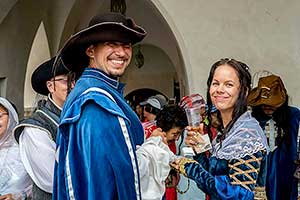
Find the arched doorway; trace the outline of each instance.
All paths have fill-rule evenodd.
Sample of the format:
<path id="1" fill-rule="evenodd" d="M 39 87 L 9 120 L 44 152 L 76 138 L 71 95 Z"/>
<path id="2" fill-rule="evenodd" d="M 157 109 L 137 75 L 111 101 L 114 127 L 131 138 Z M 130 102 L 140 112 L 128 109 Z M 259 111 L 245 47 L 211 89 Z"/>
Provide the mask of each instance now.
<path id="1" fill-rule="evenodd" d="M 36 33 L 32 46 L 29 56 L 26 71 L 24 89 L 24 116 L 25 118 L 30 115 L 33 110 L 35 106 L 36 100 L 35 98 L 37 93 L 32 89 L 31 82 L 31 76 L 34 70 L 42 63 L 50 58 L 50 53 L 48 41 L 47 36 L 43 22 L 42 21 Z"/>
<path id="2" fill-rule="evenodd" d="M 50 52 L 48 56 L 54 56 L 70 36 L 76 32 L 87 26 L 90 19 L 96 14 L 110 11 L 111 0 L 98 0 L 87 2 L 80 0 L 72 1 L 58 1 L 54 3 L 50 1 L 39 1 L 38 3 L 34 1 L 13 1 L 7 4 L 1 16 L 2 24 L 0 32 L 2 45 L 0 49 L 3 55 L 1 60 L 0 89 L 1 93 L 14 101 L 22 114 L 24 107 L 31 107 L 31 100 L 27 100 L 33 96 L 24 89 L 28 83 L 26 76 L 30 76 L 30 70 L 35 70 L 29 66 L 36 66 L 40 63 L 48 58 L 35 54 L 31 54 L 32 45 L 36 32 L 42 21 L 44 25 L 48 43 L 47 45 L 40 45 L 40 48 L 48 48 Z M 161 50 L 157 53 L 164 53 L 163 61 L 171 63 L 177 76 L 176 81 L 179 85 L 181 96 L 188 92 L 189 88 L 188 82 L 188 77 L 186 73 L 186 66 L 190 66 L 189 61 L 185 55 L 187 51 L 181 35 L 164 6 L 160 1 L 138 0 L 126 0 L 127 8 L 126 15 L 135 19 L 136 23 L 143 26 L 148 33 L 147 37 L 142 41 L 142 51 L 152 50 Z M 150 85 L 139 86 L 138 84 L 129 89 L 126 86 L 125 94 L 137 89 L 143 88 L 147 88 L 160 89 L 154 88 Z M 30 56 L 34 56 L 41 61 L 31 65 L 29 59 L 34 58 Z M 145 53 L 145 63 L 157 58 L 152 56 L 147 58 Z M 162 92 L 169 96 L 163 89 Z M 143 66 L 140 70 L 146 70 Z M 20 17 L 25 20 L 20 21 Z M 9 70 L 13 68 L 17 70 Z"/>

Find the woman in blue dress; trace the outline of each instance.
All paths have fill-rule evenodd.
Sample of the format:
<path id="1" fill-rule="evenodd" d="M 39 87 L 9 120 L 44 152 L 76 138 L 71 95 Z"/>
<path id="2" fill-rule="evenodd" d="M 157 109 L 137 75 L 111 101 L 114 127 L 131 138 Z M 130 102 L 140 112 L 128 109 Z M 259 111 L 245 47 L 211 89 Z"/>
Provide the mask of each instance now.
<path id="1" fill-rule="evenodd" d="M 207 89 L 208 118 L 211 122 L 210 109 L 214 106 L 218 109 L 217 114 L 220 124 L 217 137 L 212 142 L 211 158 L 207 158 L 204 153 L 198 153 L 202 143 L 201 136 L 204 133 L 203 126 L 197 127 L 188 127 L 188 134 L 185 141 L 187 145 L 193 147 L 196 154 L 193 159 L 185 158 L 181 158 L 172 164 L 180 173 L 195 181 L 200 189 L 210 196 L 210 200 L 221 199 L 266 199 L 265 190 L 265 160 L 268 149 L 266 138 L 258 123 L 247 109 L 247 97 L 250 90 L 251 77 L 248 66 L 242 62 L 231 59 L 221 59 L 212 66 L 207 83 Z"/>

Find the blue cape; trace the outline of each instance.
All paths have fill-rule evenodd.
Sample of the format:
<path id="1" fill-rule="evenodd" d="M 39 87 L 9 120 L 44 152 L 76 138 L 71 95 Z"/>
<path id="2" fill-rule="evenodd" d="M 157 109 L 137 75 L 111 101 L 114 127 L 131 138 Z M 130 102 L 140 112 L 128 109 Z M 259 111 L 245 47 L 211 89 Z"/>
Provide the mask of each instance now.
<path id="1" fill-rule="evenodd" d="M 87 68 L 68 97 L 65 103 L 58 132 L 57 147 L 58 154 L 55 169 L 55 175 L 53 195 L 53 199 L 69 199 L 74 197 L 76 199 L 99 199 L 103 200 L 114 199 L 140 199 L 140 187 L 135 150 L 137 145 L 142 145 L 144 138 L 143 129 L 138 118 L 124 99 L 122 93 L 124 85 L 120 84 L 117 80 L 112 79 L 99 70 L 95 69 Z"/>

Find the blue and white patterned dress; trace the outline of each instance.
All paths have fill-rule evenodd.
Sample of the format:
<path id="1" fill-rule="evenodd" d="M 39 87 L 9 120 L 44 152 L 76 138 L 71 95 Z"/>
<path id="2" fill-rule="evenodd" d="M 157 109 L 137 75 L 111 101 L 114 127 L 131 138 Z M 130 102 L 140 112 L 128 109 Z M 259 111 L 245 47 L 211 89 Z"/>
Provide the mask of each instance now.
<path id="1" fill-rule="evenodd" d="M 250 112 L 244 112 L 235 123 L 222 143 L 213 143 L 212 156 L 208 159 L 203 152 L 203 154 L 199 154 L 194 157 L 195 160 L 184 159 L 180 164 L 181 170 L 187 177 L 193 179 L 197 184 L 199 188 L 207 194 L 211 196 L 211 200 L 220 199 L 254 199 L 254 195 L 260 195 L 265 197 L 265 170 L 266 156 L 268 149 L 266 138 L 257 121 L 251 116 Z"/>

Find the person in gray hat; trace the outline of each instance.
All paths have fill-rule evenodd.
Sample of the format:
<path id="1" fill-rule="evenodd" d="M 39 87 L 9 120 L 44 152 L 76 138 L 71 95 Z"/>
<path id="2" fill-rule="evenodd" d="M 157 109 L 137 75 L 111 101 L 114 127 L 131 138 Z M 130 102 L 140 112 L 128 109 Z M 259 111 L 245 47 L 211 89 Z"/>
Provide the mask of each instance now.
<path id="1" fill-rule="evenodd" d="M 21 159 L 27 172 L 30 176 L 34 183 L 32 191 L 33 199 L 37 200 L 42 199 L 40 200 L 52 199 L 51 195 L 53 187 L 54 164 L 55 160 L 56 136 L 57 129 L 62 108 L 63 105 L 68 93 L 68 84 L 70 88 L 74 87 L 74 80 L 68 69 L 60 62 L 55 71 L 53 67 L 56 57 L 55 57 L 40 65 L 33 73 L 31 79 L 32 88 L 40 95 L 49 96 L 46 100 L 40 100 L 36 109 L 30 117 L 22 121 L 14 130 L 14 135 L 17 142 L 19 143 Z"/>
<path id="2" fill-rule="evenodd" d="M 142 123 L 143 126 L 146 139 L 150 137 L 151 136 L 153 131 L 157 128 L 156 119 L 157 114 L 162 110 L 165 105 L 167 105 L 167 104 L 166 100 L 162 97 L 158 96 L 152 96 L 147 99 L 139 104 L 139 105 L 143 106 L 143 116 L 145 121 L 143 122 Z"/>
<path id="3" fill-rule="evenodd" d="M 143 128 L 137 116 L 123 97 L 124 84 L 119 82 L 119 77 L 123 75 L 131 60 L 133 45 L 143 40 L 147 32 L 141 27 L 135 24 L 133 20 L 117 13 L 98 14 L 90 21 L 89 26 L 70 37 L 61 50 L 59 56 L 68 69 L 81 75 L 74 88 L 69 95 L 64 106 L 58 131 L 57 161 L 55 171 L 53 199 L 96 199 L 109 200 L 120 199 L 125 200 L 144 199 L 155 199 L 160 200 L 164 192 L 164 181 L 170 168 L 169 163 L 172 156 L 166 144 L 162 143 L 163 137 L 155 137 L 149 142 L 144 143 L 144 137 Z M 157 171 L 161 171 L 156 178 L 148 175 Z M 149 166 L 156 165 L 155 170 L 149 170 Z M 155 147 L 145 150 L 146 146 L 155 146 Z M 163 135 L 163 131 L 158 131 L 158 135 Z M 159 162 L 155 162 L 157 158 L 163 159 Z"/>
<path id="4" fill-rule="evenodd" d="M 145 106 L 143 107 L 144 111 L 144 116 L 146 121 L 151 121 L 155 120 L 156 116 L 162 109 L 167 104 L 166 100 L 161 97 L 157 96 L 151 96 L 145 101 L 140 103 L 141 106 Z"/>

